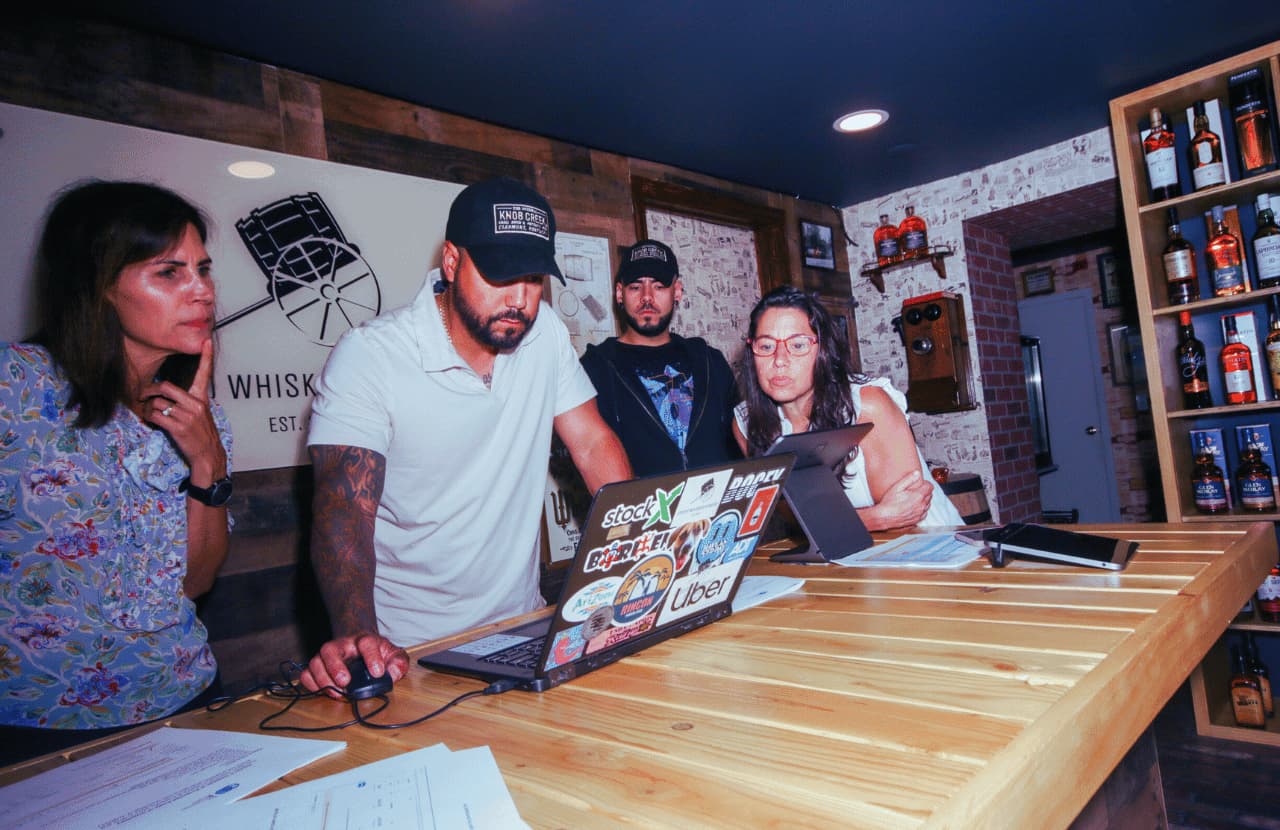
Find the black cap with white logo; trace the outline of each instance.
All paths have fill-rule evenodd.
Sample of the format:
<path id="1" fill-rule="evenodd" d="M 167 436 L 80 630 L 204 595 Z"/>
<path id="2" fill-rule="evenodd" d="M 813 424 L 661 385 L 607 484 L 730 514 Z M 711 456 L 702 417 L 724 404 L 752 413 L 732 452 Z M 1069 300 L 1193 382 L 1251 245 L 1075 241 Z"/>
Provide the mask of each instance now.
<path id="1" fill-rule="evenodd" d="M 665 286 L 670 286 L 678 276 L 678 270 L 676 258 L 671 248 L 661 242 L 653 240 L 641 240 L 623 252 L 616 278 L 619 283 L 626 285 L 645 277 L 651 278 Z"/>
<path id="2" fill-rule="evenodd" d="M 510 178 L 495 178 L 469 186 L 458 195 L 451 206 L 445 234 L 446 240 L 466 250 L 472 261 L 487 281 L 501 285 L 530 275 L 550 274 L 565 282 L 554 256 L 555 219 L 549 203 L 532 188 Z"/>

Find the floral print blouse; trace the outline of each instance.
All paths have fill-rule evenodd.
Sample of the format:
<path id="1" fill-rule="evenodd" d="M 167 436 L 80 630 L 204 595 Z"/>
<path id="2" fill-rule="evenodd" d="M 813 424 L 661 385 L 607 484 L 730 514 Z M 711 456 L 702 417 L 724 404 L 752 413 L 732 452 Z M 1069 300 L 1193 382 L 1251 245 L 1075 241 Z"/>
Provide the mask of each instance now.
<path id="1" fill-rule="evenodd" d="M 43 347 L 28 344 L 0 344 L 0 724 L 67 729 L 99 728 L 138 723 L 171 714 L 205 689 L 215 676 L 216 664 L 192 602 L 182 592 L 187 549 L 186 498 L 178 489 L 189 469 L 165 433 L 149 427 L 124 406 L 101 428 L 81 429 L 72 426 L 78 410 L 65 408 L 71 386 Z M 231 456 L 231 433 L 220 405 L 211 407 L 227 456 Z"/>

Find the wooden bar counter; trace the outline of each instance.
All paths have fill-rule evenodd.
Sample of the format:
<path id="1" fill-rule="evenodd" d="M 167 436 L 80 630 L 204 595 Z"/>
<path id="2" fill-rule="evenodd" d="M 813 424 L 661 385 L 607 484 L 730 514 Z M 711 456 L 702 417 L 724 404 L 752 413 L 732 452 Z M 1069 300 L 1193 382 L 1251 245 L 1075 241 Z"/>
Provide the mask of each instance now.
<path id="1" fill-rule="evenodd" d="M 1138 541 L 1141 548 L 1124 573 L 1019 561 L 1000 571 L 981 560 L 959 570 L 860 569 L 753 562 L 751 573 L 802 576 L 802 589 L 542 694 L 517 692 L 468 700 L 425 724 L 391 733 L 355 728 L 324 736 L 348 741 L 347 749 L 286 778 L 292 784 L 441 741 L 454 750 L 489 744 L 522 816 L 532 827 L 659 827 L 1055 828 L 1068 826 L 1217 638 L 1277 558 L 1273 527 L 1263 524 L 1128 524 L 1079 528 Z M 414 719 L 480 682 L 427 672 L 414 664 L 378 722 Z M 184 714 L 169 721 L 178 726 L 249 730 L 282 703 L 252 698 L 221 712 Z M 305 701 L 286 717 L 294 724 L 322 725 L 350 716 L 345 703 Z M 5 772 L 1 784 L 62 759 L 47 759 Z"/>

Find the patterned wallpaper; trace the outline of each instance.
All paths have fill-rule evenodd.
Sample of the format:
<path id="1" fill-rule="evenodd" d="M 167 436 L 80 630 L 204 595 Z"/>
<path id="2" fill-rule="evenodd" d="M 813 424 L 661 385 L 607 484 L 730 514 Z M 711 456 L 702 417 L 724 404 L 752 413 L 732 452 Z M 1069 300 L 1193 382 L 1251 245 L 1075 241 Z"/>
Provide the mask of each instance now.
<path id="1" fill-rule="evenodd" d="M 889 321 L 901 312 L 902 300 L 941 289 L 956 292 L 964 298 L 974 377 L 976 410 L 938 415 L 911 414 L 911 423 L 926 458 L 948 464 L 952 470 L 979 474 L 985 482 L 994 513 L 999 510 L 993 489 L 992 443 L 988 433 L 985 399 L 974 331 L 974 316 L 962 223 L 998 210 L 1027 203 L 1116 177 L 1109 130 L 1104 128 L 984 168 L 915 187 L 849 206 L 843 211 L 845 223 L 861 247 L 849 249 L 860 348 L 865 372 L 890 378 L 903 391 L 908 383 L 904 350 Z M 871 237 L 882 213 L 900 222 L 908 204 L 927 222 L 930 244 L 948 243 L 956 249 L 956 256 L 946 259 L 947 278 L 942 281 L 927 263 L 885 273 L 886 293 L 882 295 L 856 271 L 872 252 Z"/>
<path id="2" fill-rule="evenodd" d="M 750 312 L 760 297 L 759 279 L 753 231 L 745 228 L 718 224 L 694 218 L 650 210 L 646 217 L 649 236 L 670 246 L 675 251 L 685 293 L 671 325 L 672 331 L 683 336 L 701 336 L 722 352 L 733 366 L 740 357 Z"/>

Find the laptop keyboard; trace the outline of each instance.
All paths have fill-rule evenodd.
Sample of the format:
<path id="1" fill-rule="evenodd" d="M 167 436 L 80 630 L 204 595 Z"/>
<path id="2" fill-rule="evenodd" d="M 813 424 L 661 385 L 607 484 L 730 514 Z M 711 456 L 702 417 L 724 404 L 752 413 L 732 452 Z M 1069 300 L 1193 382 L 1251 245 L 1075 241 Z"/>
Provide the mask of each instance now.
<path id="1" fill-rule="evenodd" d="M 544 642 L 544 638 L 534 638 L 524 642 L 493 653 L 480 658 L 482 662 L 492 663 L 530 669 L 535 668 L 538 659 Z"/>

